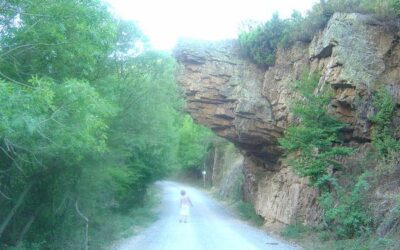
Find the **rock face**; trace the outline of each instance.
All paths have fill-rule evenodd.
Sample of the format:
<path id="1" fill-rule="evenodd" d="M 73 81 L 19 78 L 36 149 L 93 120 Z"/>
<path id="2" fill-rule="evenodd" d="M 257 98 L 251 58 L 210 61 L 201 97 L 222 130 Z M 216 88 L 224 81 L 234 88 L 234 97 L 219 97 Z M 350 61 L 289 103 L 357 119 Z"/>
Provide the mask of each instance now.
<path id="1" fill-rule="evenodd" d="M 196 121 L 209 127 L 219 135 L 233 142 L 244 154 L 245 193 L 247 199 L 253 202 L 259 214 L 271 222 L 289 223 L 297 216 L 301 216 L 307 222 L 312 223 L 318 220 L 319 211 L 316 204 L 317 192 L 306 185 L 308 181 L 295 176 L 281 161 L 281 153 L 277 141 L 292 120 L 289 110 L 290 100 L 294 98 L 288 85 L 300 78 L 305 69 L 321 73 L 320 88 L 333 88 L 335 95 L 330 111 L 339 115 L 341 119 L 349 124 L 345 132 L 345 140 L 357 145 L 370 142 L 371 124 L 369 119 L 374 112 L 371 93 L 383 83 L 400 105 L 400 55 L 399 34 L 393 31 L 390 26 L 366 15 L 335 13 L 324 30 L 315 36 L 310 44 L 296 44 L 288 49 L 278 51 L 275 65 L 265 70 L 250 62 L 241 55 L 236 41 L 206 42 L 187 41 L 179 43 L 174 54 L 181 66 L 178 76 L 178 81 L 183 87 L 187 102 L 187 109 Z"/>
<path id="2" fill-rule="evenodd" d="M 213 162 L 211 163 L 209 168 L 211 175 L 211 180 L 212 186 L 217 192 L 219 196 L 224 199 L 236 199 L 240 198 L 241 188 L 244 179 L 243 176 L 243 163 L 244 159 L 242 154 L 230 143 L 221 140 L 213 144 L 214 146 L 212 153 Z"/>
<path id="3" fill-rule="evenodd" d="M 399 36 L 395 32 L 391 32 L 388 24 L 382 23 L 370 16 L 357 14 L 338 14 L 333 16 L 322 33 L 314 37 L 309 49 L 312 69 L 322 72 L 321 82 L 329 84 L 335 91 L 336 98 L 331 107 L 347 122 L 351 125 L 349 129 L 349 139 L 364 142 L 370 140 L 371 125 L 368 118 L 374 113 L 371 103 L 371 94 L 379 85 L 384 84 L 399 105 L 400 75 L 399 61 L 400 57 Z"/>
<path id="4" fill-rule="evenodd" d="M 193 41 L 181 42 L 175 54 L 178 61 L 183 65 L 178 77 L 179 83 L 184 87 L 187 104 L 187 109 L 196 121 L 209 127 L 220 136 L 226 138 L 245 151 L 262 159 L 267 162 L 275 162 L 279 156 L 279 150 L 276 146 L 278 137 L 282 135 L 283 130 L 276 125 L 270 102 L 262 96 L 261 92 L 263 81 L 264 71 L 245 59 L 239 56 L 239 49 L 236 41 L 227 41 L 212 43 Z"/>

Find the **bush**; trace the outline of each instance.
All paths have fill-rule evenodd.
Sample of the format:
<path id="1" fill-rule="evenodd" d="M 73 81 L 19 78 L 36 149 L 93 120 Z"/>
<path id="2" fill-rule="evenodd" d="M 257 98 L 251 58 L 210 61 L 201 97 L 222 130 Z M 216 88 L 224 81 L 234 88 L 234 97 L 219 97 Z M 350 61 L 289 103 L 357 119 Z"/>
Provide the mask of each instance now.
<path id="1" fill-rule="evenodd" d="M 272 19 L 257 27 L 240 33 L 239 36 L 239 42 L 243 52 L 252 60 L 261 65 L 270 66 L 274 65 L 276 52 L 279 47 L 287 47 L 293 45 L 296 41 L 305 42 L 310 42 L 316 33 L 323 29 L 331 17 L 335 12 L 375 14 L 379 17 L 387 19 L 394 18 L 400 16 L 400 0 L 329 0 L 325 1 L 323 0 L 314 5 L 310 11 L 303 17 L 299 12 L 294 11 L 290 19 L 280 19 L 278 15 L 274 14 Z"/>
<path id="2" fill-rule="evenodd" d="M 266 22 L 264 25 L 260 26 L 255 29 L 248 32 L 244 32 L 239 35 L 239 41 L 242 51 L 249 56 L 253 60 L 257 63 L 262 65 L 269 66 L 274 65 L 276 50 L 279 44 L 283 42 L 287 29 L 288 22 L 285 20 L 280 19 L 277 13 L 275 13 L 270 21 Z"/>
<path id="3" fill-rule="evenodd" d="M 329 114 L 327 108 L 332 96 L 330 91 L 314 92 L 318 84 L 318 75 L 307 75 L 300 81 L 295 83 L 294 88 L 300 95 L 291 106 L 291 110 L 295 117 L 299 118 L 299 122 L 290 126 L 287 130 L 283 138 L 279 139 L 279 143 L 289 157 L 293 154 L 297 154 L 288 163 L 293 167 L 296 173 L 303 177 L 309 177 L 311 185 L 323 190 L 330 186 L 331 177 L 330 170 L 338 170 L 342 167 L 337 158 L 341 156 L 351 155 L 352 149 L 341 145 L 342 143 L 339 138 L 339 132 L 345 125 L 335 117 Z"/>
<path id="4" fill-rule="evenodd" d="M 323 220 L 325 228 L 333 232 L 337 238 L 350 238 L 369 232 L 372 221 L 366 203 L 366 194 L 369 189 L 369 185 L 367 181 L 368 173 L 361 174 L 357 181 L 349 181 L 346 186 L 342 186 L 337 179 L 336 171 L 344 169 L 339 159 L 353 153 L 352 149 L 343 145 L 339 137 L 340 130 L 346 125 L 328 113 L 328 105 L 332 97 L 331 91 L 317 91 L 318 81 L 318 75 L 308 75 L 294 85 L 294 89 L 299 95 L 291 106 L 291 110 L 298 121 L 287 129 L 284 137 L 279 140 L 280 144 L 289 158 L 289 163 L 300 176 L 309 177 L 310 185 L 318 188 L 321 193 L 319 204 L 323 211 Z"/>
<path id="5" fill-rule="evenodd" d="M 295 223 L 287 225 L 281 233 L 282 236 L 289 238 L 296 239 L 302 237 L 307 231 L 308 233 L 309 228 L 299 222 L 295 222 Z"/>
<path id="6" fill-rule="evenodd" d="M 374 12 L 380 17 L 383 18 L 389 18 L 396 17 L 400 16 L 400 0 L 382 0 L 380 1 L 372 1 L 376 3 L 375 4 L 373 7 Z"/>
<path id="7" fill-rule="evenodd" d="M 235 205 L 240 217 L 245 220 L 249 221 L 259 226 L 261 226 L 262 225 L 264 221 L 261 216 L 258 215 L 255 210 L 253 205 L 252 204 L 248 202 L 238 201 Z"/>
<path id="8" fill-rule="evenodd" d="M 377 111 L 375 115 L 371 119 L 374 125 L 372 135 L 373 146 L 377 151 L 379 156 L 384 159 L 387 159 L 396 154 L 396 152 L 400 151 L 400 144 L 399 140 L 394 137 L 396 129 L 392 121 L 395 114 L 395 104 L 391 96 L 385 87 L 381 87 L 374 95 L 373 104 Z"/>
<path id="9" fill-rule="evenodd" d="M 349 185 L 347 190 L 341 186 L 336 181 L 332 181 L 335 187 L 335 192 L 323 192 L 319 199 L 319 203 L 323 210 L 323 217 L 325 225 L 329 230 L 334 232 L 335 236 L 340 239 L 351 238 L 362 235 L 370 231 L 372 222 L 372 218 L 366 204 L 366 195 L 369 189 L 369 185 L 366 179 L 369 174 L 365 173 L 358 178 L 357 182 L 353 185 Z"/>

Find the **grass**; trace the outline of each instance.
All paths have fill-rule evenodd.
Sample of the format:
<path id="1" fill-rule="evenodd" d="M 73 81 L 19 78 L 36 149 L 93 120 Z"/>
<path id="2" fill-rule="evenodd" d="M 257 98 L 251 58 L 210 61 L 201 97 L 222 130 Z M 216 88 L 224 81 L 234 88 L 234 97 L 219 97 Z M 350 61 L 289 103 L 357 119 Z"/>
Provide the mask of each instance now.
<path id="1" fill-rule="evenodd" d="M 318 228 L 314 228 L 302 225 L 301 223 L 295 223 L 285 227 L 280 234 L 284 239 L 293 241 L 295 243 L 308 250 L 327 250 L 325 249 L 334 250 L 373 250 L 377 249 L 384 250 L 394 250 L 400 249 L 400 234 L 391 235 L 386 237 L 380 237 L 373 235 L 365 235 L 361 237 L 350 239 L 345 239 L 341 240 L 335 239 L 332 232 Z"/>
<path id="2" fill-rule="evenodd" d="M 110 249 L 114 243 L 123 238 L 129 237 L 137 234 L 152 223 L 157 220 L 160 211 L 161 191 L 157 186 L 153 185 L 147 191 L 144 204 L 140 207 L 136 208 L 125 214 L 116 213 L 105 215 L 103 220 L 97 222 L 89 227 L 92 233 L 89 239 L 90 249 Z M 44 249 L 42 244 L 37 243 L 31 244 L 25 242 L 18 247 L 7 247 L 6 250 L 37 250 Z"/>
<path id="3" fill-rule="evenodd" d="M 124 238 L 130 237 L 136 235 L 142 231 L 147 227 L 157 220 L 160 212 L 161 192 L 158 186 L 152 185 L 154 186 L 149 187 L 145 199 L 145 203 L 140 207 L 133 209 L 127 214 L 116 214 L 107 220 L 112 225 L 108 225 L 108 228 L 112 228 L 114 230 L 111 232 L 107 232 L 111 235 L 115 235 L 112 238 L 104 242 L 100 247 L 95 249 L 109 249 L 113 243 L 114 244 Z"/>
<path id="4" fill-rule="evenodd" d="M 123 216 L 122 221 L 126 221 L 119 224 L 123 225 L 123 226 L 119 236 L 125 238 L 136 234 L 146 227 L 151 224 L 158 219 L 159 211 L 159 205 L 161 201 L 161 192 L 157 186 L 151 186 L 147 191 L 144 205 L 131 211 L 128 216 Z"/>
<path id="5" fill-rule="evenodd" d="M 234 209 L 234 213 L 238 214 L 241 219 L 251 223 L 252 224 L 258 226 L 262 226 L 264 222 L 263 218 L 257 214 L 255 210 L 253 205 L 249 202 L 237 201 L 232 204 Z"/>
<path id="6" fill-rule="evenodd" d="M 281 237 L 282 236 L 289 239 L 298 239 L 302 237 L 305 233 L 309 231 L 309 228 L 298 222 L 294 223 L 287 226 L 286 226 L 281 233 Z"/>
<path id="7" fill-rule="evenodd" d="M 335 250 L 369 250 L 382 249 L 391 250 L 400 249 L 399 239 L 388 237 L 381 238 L 379 237 L 360 237 L 360 238 L 341 240 L 330 240 L 323 242 L 319 242 L 309 249 L 318 250 L 330 249 Z"/>
<path id="8" fill-rule="evenodd" d="M 252 203 L 241 201 L 243 200 L 238 200 L 234 198 L 226 198 L 224 199 L 216 190 L 212 190 L 211 195 L 218 200 L 222 202 L 223 206 L 227 208 L 232 214 L 238 217 L 242 220 L 247 222 L 255 226 L 262 226 L 264 222 L 263 218 L 259 215 L 256 212 Z"/>

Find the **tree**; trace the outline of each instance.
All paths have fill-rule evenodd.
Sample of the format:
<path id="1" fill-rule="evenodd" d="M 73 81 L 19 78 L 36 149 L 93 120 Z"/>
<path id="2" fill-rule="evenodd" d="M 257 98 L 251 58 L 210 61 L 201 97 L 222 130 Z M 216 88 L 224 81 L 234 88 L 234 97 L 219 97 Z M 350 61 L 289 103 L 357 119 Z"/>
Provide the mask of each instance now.
<path id="1" fill-rule="evenodd" d="M 319 76 L 314 74 L 313 75 L 305 76 L 302 80 L 295 83 L 294 89 L 299 95 L 292 105 L 291 110 L 298 120 L 298 123 L 290 125 L 283 138 L 278 141 L 287 154 L 295 154 L 290 163 L 298 174 L 301 176 L 310 178 L 310 184 L 321 189 L 325 189 L 329 187 L 331 179 L 330 169 L 337 170 L 342 167 L 337 157 L 348 155 L 352 153 L 351 148 L 343 146 L 339 136 L 339 131 L 346 125 L 328 112 L 328 105 L 332 97 L 329 91 L 320 91 L 316 89 L 319 81 Z"/>
<path id="2" fill-rule="evenodd" d="M 34 75 L 41 77 L 50 77 L 56 80 L 62 80 L 70 77 L 92 80 L 97 78 L 101 75 L 104 63 L 108 58 L 117 38 L 117 26 L 113 17 L 108 13 L 106 5 L 97 0 L 53 0 L 44 2 L 40 0 L 32 0 L 28 1 L 14 0 L 6 2 L 3 6 L 5 13 L 2 17 L 3 28 L 1 37 L 0 62 L 1 76 L 7 80 L 25 83 Z"/>
<path id="3" fill-rule="evenodd" d="M 170 56 L 149 51 L 147 40 L 134 23 L 115 19 L 100 0 L 72 0 L 29 1 L 11 0 L 1 3 L 0 26 L 0 126 L 0 249 L 5 245 L 21 245 L 30 249 L 35 247 L 53 249 L 79 249 L 89 244 L 96 249 L 104 247 L 100 239 L 111 240 L 118 226 L 109 221 L 142 205 L 147 186 L 156 180 L 168 174 L 168 170 L 177 164 L 177 152 L 180 103 L 173 75 L 175 64 Z"/>
<path id="4" fill-rule="evenodd" d="M 178 158 L 180 163 L 184 169 L 200 169 L 203 167 L 202 164 L 204 160 L 204 156 L 207 152 L 210 142 L 211 144 L 212 132 L 205 128 L 194 123 L 190 116 L 187 115 L 183 117 L 182 125 L 179 131 L 179 137 Z"/>

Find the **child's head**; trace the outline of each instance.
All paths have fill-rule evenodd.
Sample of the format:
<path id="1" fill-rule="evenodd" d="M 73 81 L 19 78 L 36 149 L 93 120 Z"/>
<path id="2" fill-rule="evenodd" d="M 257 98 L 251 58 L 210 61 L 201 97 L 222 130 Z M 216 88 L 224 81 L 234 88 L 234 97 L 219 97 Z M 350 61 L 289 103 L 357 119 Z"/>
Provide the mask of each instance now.
<path id="1" fill-rule="evenodd" d="M 183 196 L 187 193 L 186 192 L 185 190 L 181 190 L 180 194 Z"/>

